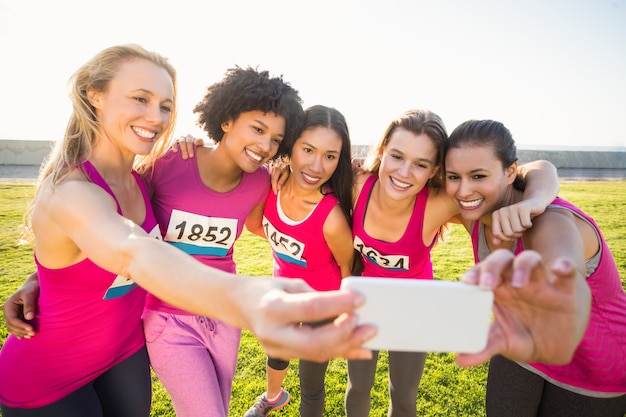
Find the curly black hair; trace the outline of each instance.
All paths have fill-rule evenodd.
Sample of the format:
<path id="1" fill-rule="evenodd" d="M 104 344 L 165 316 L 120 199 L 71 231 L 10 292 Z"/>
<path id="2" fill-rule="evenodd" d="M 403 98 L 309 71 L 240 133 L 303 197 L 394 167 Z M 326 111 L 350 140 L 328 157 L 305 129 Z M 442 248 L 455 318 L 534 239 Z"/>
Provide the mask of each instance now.
<path id="1" fill-rule="evenodd" d="M 198 114 L 197 125 L 206 131 L 210 138 L 217 143 L 222 140 L 224 133 L 221 126 L 224 122 L 235 121 L 241 113 L 252 111 L 272 112 L 285 118 L 285 132 L 283 140 L 278 150 L 276 157 L 284 156 L 300 133 L 305 118 L 301 99 L 297 91 L 290 86 L 281 76 L 271 77 L 268 71 L 262 71 L 249 67 L 245 69 L 237 66 L 228 70 L 222 80 L 210 85 L 205 96 L 194 108 L 194 113 Z"/>

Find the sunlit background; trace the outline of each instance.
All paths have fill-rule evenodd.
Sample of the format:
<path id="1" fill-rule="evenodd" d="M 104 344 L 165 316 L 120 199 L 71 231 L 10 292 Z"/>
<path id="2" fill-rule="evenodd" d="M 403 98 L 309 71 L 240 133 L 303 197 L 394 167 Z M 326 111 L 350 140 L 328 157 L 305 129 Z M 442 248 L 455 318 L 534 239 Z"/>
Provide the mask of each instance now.
<path id="1" fill-rule="evenodd" d="M 306 0 L 221 0 L 110 0 L 97 2 L 85 0 L 0 0 L 0 139 L 49 140 L 62 136 L 69 113 L 66 82 L 73 71 L 102 48 L 121 43 L 137 43 L 168 56 L 179 71 L 180 105 L 177 133 L 203 134 L 196 126 L 192 109 L 205 93 L 205 88 L 232 66 L 256 66 L 282 76 L 300 92 L 305 105 L 324 104 L 338 108 L 347 117 L 354 144 L 367 144 L 377 139 L 393 117 L 410 108 L 429 108 L 442 116 L 449 131 L 469 118 L 492 118 L 504 122 L 513 132 L 519 146 L 562 148 L 581 146 L 626 147 L 626 0 L 377 0 Z"/>

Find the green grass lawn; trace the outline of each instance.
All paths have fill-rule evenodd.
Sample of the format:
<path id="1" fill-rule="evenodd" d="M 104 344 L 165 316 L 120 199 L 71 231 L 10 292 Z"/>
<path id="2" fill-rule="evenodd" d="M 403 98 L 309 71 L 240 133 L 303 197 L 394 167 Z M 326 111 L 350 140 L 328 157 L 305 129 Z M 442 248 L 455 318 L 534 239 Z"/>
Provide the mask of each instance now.
<path id="1" fill-rule="evenodd" d="M 485 416 L 484 401 L 486 378 L 486 366 L 462 369 L 455 365 L 453 354 L 429 353 L 417 402 L 419 415 L 430 416 Z M 625 287 L 626 271 L 626 224 L 624 217 L 626 202 L 626 181 L 608 181 L 604 182 L 562 182 L 560 195 L 579 206 L 594 218 L 600 226 L 616 259 Z M 34 191 L 33 185 L 26 183 L 0 184 L 0 199 L 2 206 L 0 219 L 0 300 L 6 299 L 33 270 L 32 244 L 20 245 L 18 239 L 22 214 Z M 265 355 L 256 339 L 248 332 L 244 330 L 240 349 L 239 362 L 233 386 L 230 416 L 241 416 L 265 388 Z M 463 271 L 472 265 L 472 253 L 468 238 L 464 230 L 455 225 L 451 229 L 447 242 L 436 246 L 432 253 L 436 279 L 456 280 Z M 271 259 L 268 245 L 262 239 L 245 232 L 236 245 L 236 259 L 240 274 L 257 275 L 271 275 Z M 325 414 L 329 416 L 343 416 L 343 397 L 347 381 L 345 360 L 336 359 L 331 361 L 326 378 L 327 394 Z M 386 416 L 388 402 L 386 357 L 384 353 L 380 355 L 375 385 L 372 394 L 372 416 Z M 298 362 L 293 361 L 284 386 L 292 395 L 292 401 L 286 408 L 271 414 L 277 416 L 298 416 L 299 390 L 297 371 Z M 153 417 L 175 416 L 169 398 L 158 380 L 154 379 Z M 4 341 L 7 335 L 5 326 L 0 324 L 0 342 Z"/>

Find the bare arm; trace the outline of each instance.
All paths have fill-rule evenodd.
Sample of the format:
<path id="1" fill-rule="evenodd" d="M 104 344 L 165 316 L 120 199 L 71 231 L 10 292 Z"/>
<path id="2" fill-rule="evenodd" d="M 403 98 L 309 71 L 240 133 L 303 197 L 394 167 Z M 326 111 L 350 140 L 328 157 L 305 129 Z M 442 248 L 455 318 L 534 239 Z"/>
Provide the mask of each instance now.
<path id="1" fill-rule="evenodd" d="M 333 208 L 325 222 L 323 228 L 325 239 L 335 259 L 340 266 L 342 278 L 351 275 L 355 252 L 353 248 L 351 228 L 338 205 Z"/>
<path id="2" fill-rule="evenodd" d="M 464 366 L 479 364 L 499 353 L 513 360 L 561 364 L 569 363 L 584 334 L 590 313 L 591 293 L 583 274 L 584 266 L 583 243 L 574 223 L 573 216 L 562 210 L 549 210 L 535 219 L 535 226 L 524 234 L 525 245 L 529 249 L 516 256 L 506 250 L 495 251 L 485 260 L 466 273 L 463 278 L 465 282 L 482 285 L 494 289 L 494 321 L 491 327 L 487 348 L 478 354 L 465 354 L 457 356 L 457 362 Z"/>
<path id="3" fill-rule="evenodd" d="M 518 175 L 526 181 L 526 187 L 524 193 L 524 199 L 519 203 L 504 207 L 494 212 L 492 216 L 493 220 L 492 228 L 494 243 L 498 244 L 500 241 L 511 240 L 521 236 L 522 232 L 532 226 L 532 219 L 544 212 L 545 208 L 556 198 L 559 190 L 559 182 L 556 167 L 548 161 L 538 160 L 523 165 L 518 168 Z"/>
<path id="4" fill-rule="evenodd" d="M 502 241 L 509 241 L 519 237 L 524 231 L 532 226 L 532 219 L 544 212 L 546 208 L 557 196 L 559 185 L 556 167 L 548 161 L 539 160 L 528 163 L 518 168 L 518 175 L 526 181 L 526 188 L 524 192 L 523 200 L 518 203 L 503 207 L 492 214 L 492 231 L 494 238 L 494 243 L 498 244 Z M 432 189 L 429 196 L 424 223 L 424 234 L 431 236 L 442 224 L 451 223 L 464 223 L 460 217 L 460 211 L 456 201 L 446 194 L 443 189 L 439 190 Z"/>
<path id="5" fill-rule="evenodd" d="M 256 205 L 253 209 L 248 215 L 245 222 L 246 227 L 250 232 L 255 234 L 265 239 L 266 238 L 265 233 L 263 229 L 262 223 L 265 201 Z"/>
<path id="6" fill-rule="evenodd" d="M 138 226 L 115 213 L 115 205 L 110 196 L 96 186 L 83 181 L 72 181 L 60 185 L 45 204 L 48 212 L 53 213 L 47 220 L 53 223 L 51 227 L 62 230 L 80 252 L 105 269 L 132 279 L 147 290 L 167 302 L 197 314 L 213 317 L 236 326 L 252 330 L 260 340 L 268 354 L 284 358 L 301 357 L 313 360 L 323 360 L 334 356 L 355 357 L 367 357 L 369 352 L 361 348 L 362 343 L 373 335 L 373 328 L 358 327 L 353 311 L 363 301 L 356 293 L 337 291 L 322 294 L 312 291 L 303 281 L 235 276 L 206 266 L 175 248 L 149 236 Z M 319 321 L 332 317 L 340 317 L 330 324 L 316 329 L 303 329 L 297 324 L 302 321 Z"/>

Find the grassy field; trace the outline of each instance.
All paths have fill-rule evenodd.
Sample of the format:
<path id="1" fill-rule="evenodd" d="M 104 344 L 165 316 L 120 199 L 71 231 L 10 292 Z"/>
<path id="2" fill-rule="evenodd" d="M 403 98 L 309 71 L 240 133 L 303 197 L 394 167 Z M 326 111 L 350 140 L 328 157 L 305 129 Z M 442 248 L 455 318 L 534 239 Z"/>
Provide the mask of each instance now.
<path id="1" fill-rule="evenodd" d="M 429 353 L 417 403 L 419 416 L 484 416 L 484 401 L 486 377 L 486 366 L 467 369 L 458 368 L 454 363 L 454 354 Z M 625 286 L 626 272 L 626 224 L 623 219 L 626 205 L 626 181 L 609 182 L 562 182 L 560 195 L 581 207 L 599 223 L 615 257 Z M 9 296 L 33 270 L 32 245 L 19 245 L 18 238 L 22 214 L 35 188 L 29 183 L 0 183 L 0 200 L 2 204 L 0 215 L 0 301 Z M 238 367 L 233 387 L 230 416 L 241 416 L 265 388 L 265 355 L 256 339 L 249 332 L 243 331 Z M 453 227 L 446 243 L 437 245 L 433 252 L 433 260 L 436 278 L 456 280 L 462 272 L 472 264 L 471 248 L 466 233 L 458 227 Z M 271 275 L 271 260 L 268 245 L 262 240 L 245 232 L 236 245 L 236 258 L 240 273 L 252 275 Z M 343 415 L 343 399 L 346 383 L 346 364 L 344 360 L 336 359 L 331 361 L 326 379 L 327 388 L 326 415 L 333 416 Z M 375 385 L 372 394 L 372 416 L 386 416 L 388 402 L 386 357 L 383 352 L 380 357 Z M 285 408 L 272 414 L 276 416 L 298 416 L 299 390 L 297 371 L 297 361 L 293 361 L 284 386 L 292 395 L 292 402 Z M 174 416 L 170 401 L 159 382 L 155 378 L 152 417 Z M 0 324 L 0 343 L 7 337 L 5 326 Z"/>

